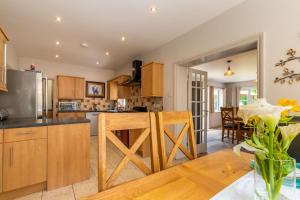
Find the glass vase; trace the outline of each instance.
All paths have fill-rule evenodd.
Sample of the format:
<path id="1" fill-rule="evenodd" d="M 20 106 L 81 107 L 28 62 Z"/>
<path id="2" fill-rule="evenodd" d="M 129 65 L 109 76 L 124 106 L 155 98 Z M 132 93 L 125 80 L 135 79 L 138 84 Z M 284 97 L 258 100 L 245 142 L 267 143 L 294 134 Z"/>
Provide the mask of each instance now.
<path id="1" fill-rule="evenodd" d="M 254 176 L 255 198 L 257 200 L 296 200 L 296 163 L 294 159 L 288 160 L 281 160 L 267 159 L 261 160 L 256 157 L 255 161 L 254 172 Z"/>

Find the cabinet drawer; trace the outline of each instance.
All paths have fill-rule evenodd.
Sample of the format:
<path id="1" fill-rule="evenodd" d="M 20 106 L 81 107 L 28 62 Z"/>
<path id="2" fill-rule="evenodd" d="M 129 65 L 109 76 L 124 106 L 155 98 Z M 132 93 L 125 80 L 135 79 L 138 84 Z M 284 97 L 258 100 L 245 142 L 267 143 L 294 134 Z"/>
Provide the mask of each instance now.
<path id="1" fill-rule="evenodd" d="M 25 140 L 38 139 L 47 138 L 47 127 L 45 126 L 41 127 L 37 127 L 23 128 L 19 128 L 5 129 L 4 132 L 4 142 L 8 142 L 21 141 Z"/>

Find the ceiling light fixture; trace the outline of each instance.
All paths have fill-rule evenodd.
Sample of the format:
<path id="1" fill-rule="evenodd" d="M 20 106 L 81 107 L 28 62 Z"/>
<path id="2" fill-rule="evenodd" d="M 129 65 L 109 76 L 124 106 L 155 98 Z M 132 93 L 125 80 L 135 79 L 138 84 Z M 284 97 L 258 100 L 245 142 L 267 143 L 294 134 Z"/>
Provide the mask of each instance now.
<path id="1" fill-rule="evenodd" d="M 56 45 L 60 45 L 60 42 L 58 41 L 55 42 Z"/>
<path id="2" fill-rule="evenodd" d="M 230 64 L 231 64 L 231 60 L 228 60 L 227 63 L 228 63 L 228 67 L 226 73 L 225 71 L 224 76 L 231 76 L 235 74 L 231 69 Z"/>
<path id="3" fill-rule="evenodd" d="M 152 13 L 156 12 L 156 7 L 151 7 L 150 11 L 151 9 L 151 12 L 154 12 Z"/>
<path id="4" fill-rule="evenodd" d="M 61 22 L 61 17 L 56 17 L 56 21 L 59 22 Z"/>
<path id="5" fill-rule="evenodd" d="M 96 61 L 96 65 L 99 65 L 101 63 L 98 61 Z"/>
<path id="6" fill-rule="evenodd" d="M 123 41 L 125 41 L 126 39 L 123 35 L 121 39 Z"/>
<path id="7" fill-rule="evenodd" d="M 108 56 L 109 56 L 109 52 L 105 52 L 105 55 Z"/>
<path id="8" fill-rule="evenodd" d="M 80 45 L 85 48 L 88 48 L 88 44 L 86 42 L 82 42 Z"/>
<path id="9" fill-rule="evenodd" d="M 60 57 L 57 53 L 55 56 L 55 58 L 59 58 Z"/>

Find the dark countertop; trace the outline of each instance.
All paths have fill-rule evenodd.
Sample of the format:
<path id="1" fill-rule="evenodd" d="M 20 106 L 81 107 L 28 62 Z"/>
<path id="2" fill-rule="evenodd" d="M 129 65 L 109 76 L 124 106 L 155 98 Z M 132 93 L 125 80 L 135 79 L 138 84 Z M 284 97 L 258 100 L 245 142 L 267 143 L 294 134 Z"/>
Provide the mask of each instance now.
<path id="1" fill-rule="evenodd" d="M 13 128 L 33 127 L 44 126 L 58 125 L 67 124 L 87 123 L 90 123 L 90 120 L 85 118 L 71 118 L 69 119 L 36 119 L 38 120 L 32 119 L 10 119 L 3 121 L 0 122 L 0 129 Z"/>

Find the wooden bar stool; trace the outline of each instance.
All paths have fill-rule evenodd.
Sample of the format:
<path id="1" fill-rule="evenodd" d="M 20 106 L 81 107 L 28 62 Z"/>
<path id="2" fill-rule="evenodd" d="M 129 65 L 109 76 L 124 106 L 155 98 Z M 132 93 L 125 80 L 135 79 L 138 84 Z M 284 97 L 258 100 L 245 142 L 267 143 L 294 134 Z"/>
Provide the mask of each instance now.
<path id="1" fill-rule="evenodd" d="M 154 113 L 100 113 L 98 119 L 98 126 L 99 130 L 98 141 L 98 181 L 99 179 L 98 186 L 99 191 L 105 190 L 113 186 L 113 184 L 124 168 L 128 163 L 130 161 L 138 167 L 141 171 L 147 175 L 154 173 L 159 171 L 159 160 L 158 153 L 157 140 L 156 121 Z M 125 156 L 113 171 L 110 177 L 107 180 L 106 173 L 106 139 L 112 142 Z M 124 145 L 112 131 L 123 130 L 129 130 L 132 129 L 145 129 L 130 148 L 129 148 Z M 146 165 L 135 153 L 138 149 L 141 146 L 148 136 L 150 137 L 151 149 L 151 170 Z"/>
<path id="2" fill-rule="evenodd" d="M 161 112 L 157 113 L 158 122 L 159 130 L 158 129 L 159 134 L 158 135 L 160 162 L 161 169 L 165 169 L 172 166 L 177 150 L 181 150 L 184 155 L 191 160 L 197 158 L 197 154 L 195 138 L 193 123 L 192 116 L 191 112 L 184 111 L 182 112 Z M 174 133 L 169 129 L 168 125 L 177 125 L 182 123 L 183 127 L 177 138 Z M 167 155 L 165 140 L 165 135 L 171 140 L 174 145 L 168 157 Z M 182 143 L 185 135 L 188 135 L 189 151 Z"/>

